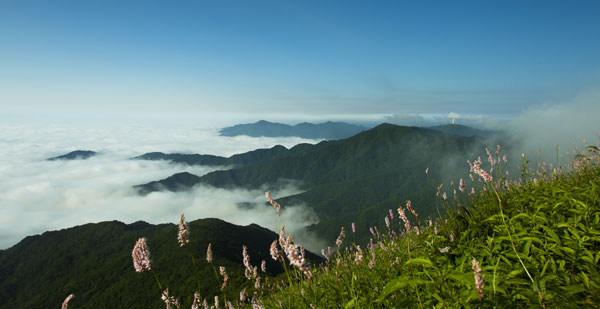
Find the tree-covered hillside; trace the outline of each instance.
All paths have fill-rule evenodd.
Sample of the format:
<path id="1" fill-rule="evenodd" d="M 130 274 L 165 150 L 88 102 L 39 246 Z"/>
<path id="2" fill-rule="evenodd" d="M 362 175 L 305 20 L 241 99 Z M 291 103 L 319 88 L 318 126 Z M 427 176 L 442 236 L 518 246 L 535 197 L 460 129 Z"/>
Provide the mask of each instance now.
<path id="1" fill-rule="evenodd" d="M 257 225 L 239 226 L 216 219 L 201 219 L 189 222 L 190 238 L 188 246 L 181 248 L 177 241 L 177 226 L 173 224 L 152 225 L 141 221 L 131 224 L 125 224 L 117 221 L 83 225 L 58 231 L 47 232 L 41 235 L 27 237 L 13 247 L 0 252 L 0 308 L 56 308 L 68 294 L 75 293 L 77 302 L 76 308 L 160 308 L 162 303 L 155 293 L 160 292 L 151 273 L 136 273 L 132 265 L 132 249 L 138 238 L 147 237 L 152 266 L 161 282 L 175 295 L 186 295 L 191 297 L 198 288 L 203 297 L 211 297 L 220 293 L 221 283 L 215 277 L 213 267 L 225 266 L 229 275 L 229 288 L 238 290 L 248 284 L 242 280 L 242 245 L 247 246 L 252 263 L 257 266 L 265 259 L 267 272 L 271 276 L 281 272 L 282 268 L 270 258 L 268 250 L 271 243 L 278 235 Z M 212 264 L 207 264 L 206 251 L 210 242 L 214 259 Z M 195 256 L 200 283 L 196 279 L 191 255 Z M 317 257 L 309 253 L 306 255 L 320 261 Z"/>
<path id="2" fill-rule="evenodd" d="M 465 161 L 475 152 L 485 148 L 483 138 L 454 136 L 428 129 L 384 124 L 343 140 L 322 142 L 316 145 L 302 144 L 283 152 L 269 160 L 246 165 L 238 168 L 216 171 L 200 177 L 194 177 L 190 174 L 178 174 L 168 178 L 136 187 L 143 193 L 166 189 L 171 190 L 184 190 L 198 184 L 203 184 L 217 187 L 276 188 L 281 180 L 292 179 L 301 182 L 302 193 L 282 199 L 284 205 L 304 203 L 315 211 L 320 219 L 319 223 L 309 228 L 328 241 L 334 241 L 339 226 L 349 224 L 352 218 L 356 218 L 366 225 L 382 224 L 379 214 L 383 210 L 395 207 L 399 199 L 406 198 L 415 201 L 415 207 L 425 216 L 438 214 L 433 201 L 435 189 L 430 182 L 440 183 L 450 175 L 464 174 Z M 363 241 L 368 240 L 366 232 L 362 231 L 356 236 Z M 428 167 L 430 174 L 424 174 Z"/>

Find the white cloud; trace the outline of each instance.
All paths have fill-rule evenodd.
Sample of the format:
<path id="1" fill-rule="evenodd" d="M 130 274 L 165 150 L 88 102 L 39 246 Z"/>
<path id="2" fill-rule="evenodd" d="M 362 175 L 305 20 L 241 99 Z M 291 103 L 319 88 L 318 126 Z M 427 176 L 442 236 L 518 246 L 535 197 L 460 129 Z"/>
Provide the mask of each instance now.
<path id="1" fill-rule="evenodd" d="M 277 138 L 221 137 L 216 134 L 216 130 L 204 127 L 119 125 L 114 126 L 43 124 L 31 124 L 3 123 L 0 128 L 0 248 L 6 248 L 15 244 L 25 236 L 87 223 L 109 220 L 119 220 L 128 223 L 143 220 L 152 223 L 177 222 L 179 214 L 184 212 L 188 220 L 210 217 L 215 217 L 237 224 L 255 223 L 273 230 L 277 230 L 277 218 L 275 210 L 266 205 L 263 190 L 229 190 L 200 186 L 187 193 L 158 192 L 143 196 L 138 196 L 131 186 L 167 177 L 183 170 L 200 176 L 221 167 L 191 166 L 172 164 L 162 161 L 129 160 L 134 156 L 153 151 L 213 154 L 226 156 L 260 148 L 271 147 L 279 143 L 289 148 L 298 143 L 316 141 L 297 138 Z M 286 208 L 282 215 L 282 222 L 292 231 L 315 222 L 316 218 L 304 205 Z M 63 154 L 76 149 L 97 150 L 100 154 L 86 160 L 62 161 L 45 161 L 46 158 Z M 262 203 L 258 206 L 250 209 L 237 207 L 240 202 Z M 291 186 L 282 191 L 274 193 L 275 197 L 298 192 Z"/>
<path id="2" fill-rule="evenodd" d="M 571 143 L 581 146 L 583 139 L 588 139 L 591 144 L 598 142 L 596 134 L 600 133 L 600 90 L 590 90 L 577 96 L 571 101 L 554 104 L 546 104 L 534 106 L 523 112 L 509 122 L 505 122 L 501 128 L 508 131 L 516 139 L 522 142 L 523 149 L 519 150 L 526 153 L 532 158 L 538 155 L 538 150 L 542 151 L 542 159 L 552 162 L 556 161 L 556 145 L 559 144 L 559 156 L 573 148 Z"/>

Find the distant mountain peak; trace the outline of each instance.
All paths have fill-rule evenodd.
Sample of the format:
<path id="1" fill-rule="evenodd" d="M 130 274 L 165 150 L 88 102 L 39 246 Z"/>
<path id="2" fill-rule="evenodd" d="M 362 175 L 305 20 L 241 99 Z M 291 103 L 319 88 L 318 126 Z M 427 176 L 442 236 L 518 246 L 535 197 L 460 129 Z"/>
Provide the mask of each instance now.
<path id="1" fill-rule="evenodd" d="M 323 123 L 315 124 L 307 122 L 303 122 L 295 125 L 289 125 L 261 120 L 257 122 L 246 124 L 240 124 L 224 128 L 220 130 L 220 135 L 225 136 L 235 136 L 244 135 L 254 137 L 298 137 L 314 139 L 324 139 L 331 140 L 347 138 L 367 129 L 368 128 L 356 125 L 342 122 L 336 122 L 328 121 Z"/>
<path id="2" fill-rule="evenodd" d="M 93 156 L 97 155 L 97 153 L 93 151 L 89 150 L 77 150 L 73 151 L 63 155 L 50 158 L 46 159 L 49 161 L 60 160 L 81 160 L 89 158 Z"/>

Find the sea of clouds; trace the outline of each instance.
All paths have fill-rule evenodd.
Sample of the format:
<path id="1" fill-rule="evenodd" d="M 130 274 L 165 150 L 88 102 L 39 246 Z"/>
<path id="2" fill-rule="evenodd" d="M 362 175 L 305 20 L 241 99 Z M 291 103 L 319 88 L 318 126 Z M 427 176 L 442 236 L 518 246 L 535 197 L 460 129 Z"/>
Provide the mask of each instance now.
<path id="1" fill-rule="evenodd" d="M 265 204 L 264 190 L 238 189 L 230 190 L 199 186 L 188 192 L 155 192 L 145 196 L 138 195 L 131 186 L 165 178 L 175 173 L 186 171 L 200 176 L 217 169 L 225 169 L 230 167 L 187 166 L 160 161 L 131 160 L 131 158 L 148 152 L 159 151 L 167 153 L 196 153 L 226 156 L 280 144 L 289 148 L 299 143 L 315 143 L 319 141 L 296 138 L 283 138 L 223 137 L 218 135 L 218 126 L 190 122 L 132 121 L 107 121 L 95 119 L 62 120 L 32 119 L 13 119 L 6 117 L 0 120 L 0 249 L 9 248 L 26 236 L 92 222 L 118 220 L 128 223 L 143 220 L 152 223 L 176 223 L 183 212 L 189 221 L 201 218 L 214 217 L 236 224 L 244 225 L 255 223 L 275 231 L 277 227 L 277 217 L 273 208 Z M 452 113 L 448 117 L 456 119 L 458 123 L 470 124 L 476 127 L 501 131 L 519 144 L 508 156 L 514 166 L 519 164 L 521 152 L 529 158 L 551 162 L 555 160 L 557 143 L 561 155 L 573 149 L 572 142 L 581 147 L 584 137 L 593 145 L 598 145 L 600 129 L 600 91 L 594 90 L 582 93 L 568 102 L 557 102 L 530 107 L 519 114 L 507 118 L 487 116 L 468 116 Z M 287 231 L 298 232 L 294 239 L 312 250 L 317 250 L 327 245 L 312 235 L 302 233 L 302 228 L 318 221 L 316 216 L 306 205 L 287 205 L 282 214 L 282 221 Z M 46 159 L 80 149 L 96 151 L 100 154 L 86 160 L 64 161 L 47 161 Z M 276 198 L 300 192 L 291 185 L 271 195 Z M 399 125 L 414 125 L 401 117 L 395 117 Z M 449 165 L 466 165 L 463 157 Z M 252 207 L 240 207 L 240 202 L 259 205 Z M 381 122 L 391 120 L 385 116 L 380 116 Z"/>
<path id="2" fill-rule="evenodd" d="M 157 192 L 140 197 L 131 186 L 165 178 L 175 173 L 186 171 L 200 176 L 217 169 L 225 169 L 230 167 L 189 166 L 159 161 L 131 160 L 135 156 L 154 151 L 169 153 L 197 153 L 227 156 L 260 148 L 268 148 L 279 144 L 288 147 L 304 142 L 313 143 L 318 141 L 296 138 L 281 138 L 225 137 L 219 136 L 217 128 L 192 124 L 180 125 L 106 123 L 27 121 L 4 120 L 0 124 L 0 249 L 8 248 L 27 236 L 93 222 L 116 220 L 131 223 L 140 220 L 152 223 L 177 223 L 181 213 L 185 213 L 187 221 L 210 217 L 219 218 L 235 224 L 244 225 L 255 223 L 272 230 L 277 231 L 277 213 L 271 206 L 265 205 L 264 191 L 240 189 L 229 190 L 203 186 L 199 186 L 188 192 Z M 283 210 L 281 221 L 289 231 L 293 232 L 317 221 L 317 217 L 304 205 L 294 205 Z M 85 160 L 49 161 L 45 159 L 79 149 L 97 151 L 98 155 Z M 271 193 L 276 198 L 300 192 L 291 185 L 286 188 Z M 321 245 L 316 239 L 296 239 L 305 242 L 314 249 Z M 255 207 L 240 207 L 239 203 L 257 203 Z"/>

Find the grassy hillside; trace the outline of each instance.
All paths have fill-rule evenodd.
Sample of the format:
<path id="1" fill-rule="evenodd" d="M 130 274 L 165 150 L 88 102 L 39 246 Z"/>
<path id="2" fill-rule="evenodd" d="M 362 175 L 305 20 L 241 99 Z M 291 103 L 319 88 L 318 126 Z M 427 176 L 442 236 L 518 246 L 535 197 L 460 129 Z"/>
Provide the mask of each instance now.
<path id="1" fill-rule="evenodd" d="M 433 222 L 421 219 L 420 223 L 404 206 L 404 213 L 411 218 L 407 227 L 402 219 L 391 220 L 390 229 L 375 234 L 373 246 L 359 248 L 354 245 L 350 251 L 333 255 L 327 266 L 315 268 L 311 280 L 299 280 L 262 298 L 260 303 L 266 307 L 303 308 L 313 306 L 317 308 L 334 307 L 356 308 L 449 307 L 539 307 L 543 308 L 588 307 L 597 308 L 600 301 L 600 276 L 598 264 L 600 256 L 600 154 L 597 148 L 589 147 L 588 151 L 577 156 L 571 164 L 571 172 L 565 173 L 540 164 L 537 173 L 527 167 L 524 159 L 521 180 L 507 180 L 496 174 L 490 182 L 485 183 L 486 190 L 479 191 L 467 199 L 457 199 L 452 203 L 445 203 L 449 211 L 446 219 Z M 347 233 L 345 241 L 351 241 L 351 233 Z"/>
<path id="2" fill-rule="evenodd" d="M 521 175 L 518 179 L 507 179 L 501 170 L 500 157 L 490 154 L 489 159 L 495 169 L 483 168 L 480 161 L 473 164 L 471 172 L 476 183 L 482 184 L 484 189 L 466 193 L 473 184 L 458 186 L 459 193 L 454 199 L 442 200 L 448 214 L 439 220 L 430 220 L 418 214 L 409 202 L 403 203 L 393 214 L 386 215 L 387 228 L 372 231 L 372 242 L 366 246 L 355 245 L 353 228 L 342 230 L 337 245 L 342 248 L 344 243 L 352 243 L 347 249 L 331 253 L 324 251 L 328 263 L 310 267 L 305 263 L 298 263 L 287 253 L 285 235 L 280 235 L 275 258 L 285 266 L 285 272 L 278 280 L 243 291 L 257 295 L 254 299 L 228 300 L 236 307 L 271 308 L 420 308 L 500 307 L 521 308 L 527 307 L 546 308 L 597 307 L 600 302 L 600 276 L 598 264 L 600 260 L 600 153 L 597 147 L 590 146 L 582 154 L 580 150 L 568 167 L 540 164 L 535 170 L 527 166 L 529 162 L 523 157 Z M 368 229 L 368 226 L 355 225 L 357 229 Z"/>

